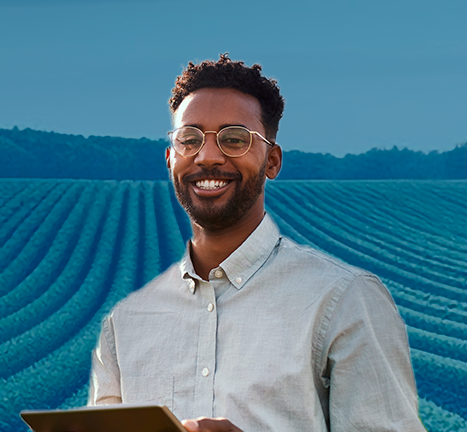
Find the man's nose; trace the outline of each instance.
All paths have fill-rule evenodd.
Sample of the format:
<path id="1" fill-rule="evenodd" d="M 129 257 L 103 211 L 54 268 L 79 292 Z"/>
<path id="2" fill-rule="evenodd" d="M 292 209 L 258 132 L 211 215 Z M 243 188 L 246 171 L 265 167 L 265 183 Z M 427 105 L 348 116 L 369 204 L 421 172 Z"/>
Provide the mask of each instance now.
<path id="1" fill-rule="evenodd" d="M 206 133 L 205 138 L 205 142 L 202 148 L 199 152 L 195 157 L 195 163 L 202 166 L 209 167 L 216 165 L 223 165 L 226 161 L 227 156 L 221 151 L 217 143 L 216 137 L 216 133 Z"/>

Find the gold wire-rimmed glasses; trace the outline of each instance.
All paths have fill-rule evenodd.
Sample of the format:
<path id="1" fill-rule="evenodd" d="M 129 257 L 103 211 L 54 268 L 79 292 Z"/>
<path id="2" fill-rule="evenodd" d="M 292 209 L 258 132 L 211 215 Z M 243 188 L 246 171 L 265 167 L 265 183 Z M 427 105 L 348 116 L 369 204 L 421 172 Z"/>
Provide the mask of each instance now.
<path id="1" fill-rule="evenodd" d="M 218 147 L 226 156 L 233 157 L 240 157 L 247 153 L 251 147 L 253 134 L 257 135 L 269 145 L 274 147 L 274 144 L 269 141 L 258 132 L 249 130 L 242 126 L 229 126 L 222 129 L 218 132 L 214 131 L 202 131 L 196 127 L 190 126 L 185 126 L 176 129 L 168 133 L 172 145 L 175 151 L 184 157 L 189 157 L 194 156 L 200 152 L 206 141 L 206 134 L 211 133 L 216 134 L 216 139 Z"/>

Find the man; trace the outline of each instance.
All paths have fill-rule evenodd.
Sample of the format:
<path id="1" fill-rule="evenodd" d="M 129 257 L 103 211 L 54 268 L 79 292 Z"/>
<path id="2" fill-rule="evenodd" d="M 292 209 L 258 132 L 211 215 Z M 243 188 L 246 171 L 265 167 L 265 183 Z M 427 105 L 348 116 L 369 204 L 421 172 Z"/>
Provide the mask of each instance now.
<path id="1" fill-rule="evenodd" d="M 264 211 L 264 186 L 266 178 L 273 179 L 279 174 L 283 155 L 275 139 L 284 104 L 275 81 L 262 76 L 258 65 L 249 68 L 222 55 L 218 62 L 191 63 L 177 80 L 170 103 L 173 115 L 172 147 L 167 150 L 167 163 L 178 199 L 191 219 L 193 235 L 183 259 L 153 281 L 121 302 L 104 321 L 100 342 L 94 354 L 90 396 L 90 404 L 145 402 L 168 406 L 183 422 L 187 431 L 423 431 L 417 412 L 417 398 L 405 328 L 390 295 L 375 276 L 307 247 L 300 246 L 280 235 L 273 221 Z"/>

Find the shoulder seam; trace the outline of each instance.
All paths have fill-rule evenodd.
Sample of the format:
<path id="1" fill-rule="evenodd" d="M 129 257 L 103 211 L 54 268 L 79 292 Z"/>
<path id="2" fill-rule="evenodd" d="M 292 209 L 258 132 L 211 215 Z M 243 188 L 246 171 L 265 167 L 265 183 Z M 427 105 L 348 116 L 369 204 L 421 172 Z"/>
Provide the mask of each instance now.
<path id="1" fill-rule="evenodd" d="M 309 245 L 302 245 L 295 242 L 286 236 L 281 237 L 286 240 L 296 249 L 304 252 L 309 254 L 318 259 L 323 260 L 329 263 L 338 267 L 342 270 L 354 277 L 367 276 L 374 276 L 374 274 L 370 272 L 359 267 L 354 266 L 345 262 L 340 259 L 329 254 L 328 253 L 315 248 Z"/>

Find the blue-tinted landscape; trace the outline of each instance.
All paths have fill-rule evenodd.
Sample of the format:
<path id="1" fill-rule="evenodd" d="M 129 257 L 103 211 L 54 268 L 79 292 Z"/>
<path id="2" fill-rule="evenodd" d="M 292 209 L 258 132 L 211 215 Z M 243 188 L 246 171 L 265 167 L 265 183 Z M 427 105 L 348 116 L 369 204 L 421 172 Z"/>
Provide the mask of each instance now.
<path id="1" fill-rule="evenodd" d="M 91 353 L 103 315 L 121 298 L 150 280 L 179 258 L 191 233 L 188 219 L 175 200 L 165 164 L 166 133 L 172 127 L 167 102 L 176 78 L 190 61 L 216 60 L 222 52 L 249 65 L 262 64 L 264 76 L 276 79 L 287 104 L 277 138 L 284 151 L 284 164 L 278 180 L 268 183 L 267 208 L 284 234 L 376 273 L 388 286 L 407 325 L 420 399 L 420 415 L 429 432 L 467 432 L 467 190 L 467 132 L 466 128 L 467 72 L 466 0 L 437 1 L 433 0 L 376 2 L 371 0 L 322 2 L 306 0 L 221 2 L 212 0 L 0 0 L 0 32 L 2 63 L 0 70 L 0 432 L 23 432 L 27 429 L 18 416 L 20 409 L 70 407 L 85 404 Z"/>

